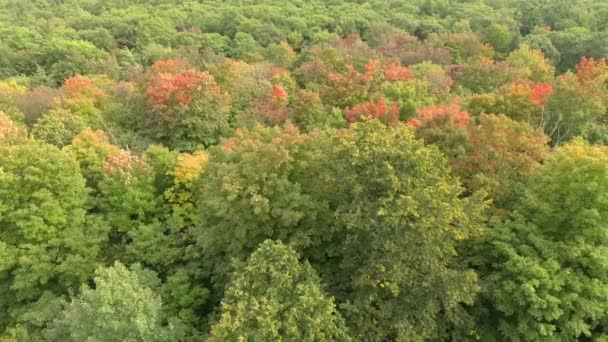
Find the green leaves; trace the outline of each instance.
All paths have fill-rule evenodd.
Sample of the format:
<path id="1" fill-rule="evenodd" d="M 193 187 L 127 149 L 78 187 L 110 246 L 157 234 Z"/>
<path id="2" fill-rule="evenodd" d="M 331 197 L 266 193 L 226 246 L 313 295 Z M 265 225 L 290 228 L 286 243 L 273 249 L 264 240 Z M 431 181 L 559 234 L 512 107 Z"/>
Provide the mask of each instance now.
<path id="1" fill-rule="evenodd" d="M 210 341 L 245 340 L 259 341 L 276 340 L 299 341 L 350 341 L 342 318 L 336 309 L 332 298 L 323 293 L 318 276 L 307 262 L 299 263 L 297 254 L 283 243 L 265 240 L 251 256 L 244 268 L 235 274 L 222 302 L 222 314 L 218 322 L 212 327 Z"/>
<path id="2" fill-rule="evenodd" d="M 477 254 L 485 260 L 480 260 L 481 272 L 484 282 L 484 295 L 488 317 L 480 316 L 484 324 L 500 327 L 495 334 L 511 340 L 540 340 L 571 341 L 585 338 L 594 339 L 606 335 L 608 280 L 606 273 L 606 261 L 608 257 L 608 240 L 605 233 L 606 229 L 608 174 L 605 164 L 608 153 L 605 147 L 595 147 L 578 140 L 559 149 L 551 160 L 542 167 L 517 207 L 519 212 L 508 221 L 496 223 L 488 235 L 481 240 Z"/>
<path id="3" fill-rule="evenodd" d="M 478 232 L 481 203 L 458 198 L 462 190 L 455 179 L 451 177 L 444 159 L 436 149 L 426 147 L 403 125 L 390 129 L 376 121 L 366 121 L 332 135 L 316 131 L 304 136 L 288 126 L 285 130 L 259 128 L 251 132 L 244 132 L 211 152 L 207 170 L 201 181 L 200 203 L 201 221 L 196 233 L 199 246 L 212 266 L 214 283 L 220 290 L 226 283 L 225 276 L 266 239 L 283 240 L 308 259 L 328 285 L 328 292 L 335 296 L 350 328 L 356 338 L 371 340 L 394 338 L 414 340 L 445 337 L 468 320 L 460 305 L 473 302 L 477 287 L 474 273 L 457 265 L 458 246 Z"/>
<path id="4" fill-rule="evenodd" d="M 0 237 L 3 263 L 0 269 L 0 287 L 5 294 L 0 299 L 6 313 L 0 320 L 0 326 L 5 327 L 8 322 L 28 322 L 23 313 L 44 294 L 62 295 L 71 287 L 76 286 L 86 279 L 95 267 L 95 261 L 105 230 L 104 226 L 92 218 L 86 216 L 86 207 L 87 191 L 76 161 L 69 155 L 52 146 L 33 142 L 24 144 L 1 147 L 0 161 Z"/>
<path id="5" fill-rule="evenodd" d="M 173 320 L 165 327 L 165 321 L 161 309 L 161 299 L 151 288 L 157 280 L 154 274 L 139 268 L 127 269 L 123 264 L 116 262 L 113 267 L 96 269 L 95 289 L 83 285 L 81 292 L 64 310 L 53 322 L 47 330 L 46 335 L 49 340 L 76 341 L 92 340 L 101 341 L 174 341 L 181 339 L 180 322 Z"/>

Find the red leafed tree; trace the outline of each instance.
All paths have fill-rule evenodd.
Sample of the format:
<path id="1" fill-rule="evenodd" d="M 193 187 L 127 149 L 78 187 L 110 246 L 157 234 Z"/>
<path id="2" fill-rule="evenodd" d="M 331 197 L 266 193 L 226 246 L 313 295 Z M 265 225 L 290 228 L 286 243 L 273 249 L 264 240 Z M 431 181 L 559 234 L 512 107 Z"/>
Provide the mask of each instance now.
<path id="1" fill-rule="evenodd" d="M 273 85 L 271 92 L 272 92 L 272 97 L 279 100 L 283 100 L 287 98 L 288 95 L 284 88 L 280 85 Z"/>
<path id="2" fill-rule="evenodd" d="M 230 104 L 227 93 L 223 92 L 213 76 L 209 73 L 196 70 L 181 60 L 170 60 L 156 63 L 148 73 L 147 82 L 144 87 L 149 107 L 144 118 L 140 123 L 144 132 L 154 139 L 173 149 L 184 151 L 193 151 L 203 146 L 210 146 L 219 142 L 220 137 L 227 132 Z"/>
<path id="3" fill-rule="evenodd" d="M 253 104 L 251 110 L 254 121 L 261 121 L 269 125 L 278 125 L 283 123 L 287 120 L 289 112 L 289 100 L 287 91 L 282 86 L 277 84 L 272 86 L 269 90 L 266 95 L 261 98 L 256 99 Z"/>
<path id="4" fill-rule="evenodd" d="M 328 73 L 327 85 L 321 93 L 323 102 L 333 106 L 347 106 L 356 104 L 366 99 L 374 86 L 381 83 L 383 76 L 379 61 L 375 60 L 370 60 L 364 67 L 364 72 L 362 73 L 356 70 L 352 65 L 348 65 L 346 72 L 342 73 L 332 72 Z"/>
<path id="5" fill-rule="evenodd" d="M 432 106 L 419 109 L 416 114 L 416 117 L 409 121 L 408 124 L 412 126 L 431 126 L 447 124 L 451 126 L 463 128 L 467 126 L 471 120 L 469 113 L 461 108 L 459 101 L 454 102 L 456 103 L 448 104 L 439 104 Z"/>
<path id="6" fill-rule="evenodd" d="M 399 121 L 399 108 L 398 104 L 394 103 L 390 105 L 386 104 L 382 98 L 377 101 L 371 100 L 369 102 L 355 105 L 352 108 L 348 107 L 344 110 L 346 119 L 350 122 L 354 122 L 359 120 L 362 118 L 371 118 L 378 119 L 389 125 L 396 125 Z"/>
<path id="7" fill-rule="evenodd" d="M 451 158 L 457 157 L 460 148 L 466 139 L 467 129 L 471 121 L 471 117 L 469 113 L 461 108 L 460 101 L 458 97 L 452 104 L 439 104 L 419 109 L 413 119 L 409 120 L 407 124 L 416 128 L 416 136 L 423 139 L 428 144 L 433 144 L 438 146 L 447 155 Z"/>
<path id="8" fill-rule="evenodd" d="M 408 68 L 394 63 L 384 66 L 384 76 L 387 81 L 404 81 L 412 79 L 413 77 L 412 71 Z"/>
<path id="9" fill-rule="evenodd" d="M 553 91 L 553 87 L 547 83 L 538 83 L 533 85 L 531 93 L 531 98 L 534 103 L 541 107 L 544 107 Z"/>

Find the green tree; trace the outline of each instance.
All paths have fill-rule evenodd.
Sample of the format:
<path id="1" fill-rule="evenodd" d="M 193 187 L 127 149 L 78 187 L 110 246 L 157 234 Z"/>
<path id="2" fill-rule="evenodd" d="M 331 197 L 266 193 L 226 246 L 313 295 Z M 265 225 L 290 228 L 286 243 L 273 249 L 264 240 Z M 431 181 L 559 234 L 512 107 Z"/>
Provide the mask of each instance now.
<path id="1" fill-rule="evenodd" d="M 436 101 L 436 98 L 430 94 L 428 81 L 416 79 L 418 80 L 404 81 L 386 83 L 381 86 L 381 92 L 385 98 L 392 102 L 399 104 L 400 110 L 400 120 L 406 120 L 412 117 L 419 108 L 433 105 Z"/>
<path id="2" fill-rule="evenodd" d="M 517 77 L 512 68 L 505 61 L 497 62 L 488 58 L 480 58 L 465 64 L 453 74 L 457 85 L 460 85 L 476 93 L 492 92 Z"/>
<path id="3" fill-rule="evenodd" d="M 222 311 L 221 318 L 212 328 L 210 341 L 231 341 L 242 340 L 263 341 L 276 340 L 299 341 L 342 341 L 349 340 L 343 319 L 337 311 L 332 298 L 323 293 L 319 278 L 313 269 L 307 262 L 301 263 L 296 253 L 279 241 L 265 240 L 251 256 L 244 268 L 235 274 L 222 302 Z"/>
<path id="4" fill-rule="evenodd" d="M 495 23 L 487 27 L 484 34 L 484 40 L 492 46 L 495 51 L 500 52 L 506 52 L 510 48 L 512 44 L 514 39 L 514 35 L 508 27 L 504 25 Z"/>
<path id="5" fill-rule="evenodd" d="M 0 258 L 0 306 L 4 309 L 0 319 L 0 329 L 12 323 L 23 323 L 42 324 L 45 308 L 51 306 L 56 297 L 66 294 L 69 288 L 74 288 L 87 279 L 96 267 L 96 259 L 106 231 L 98 221 L 86 215 L 87 203 L 87 193 L 85 182 L 73 157 L 55 147 L 35 142 L 0 147 Z"/>
<path id="6" fill-rule="evenodd" d="M 407 127 L 388 128 L 375 120 L 352 125 L 334 135 L 317 131 L 304 135 L 289 127 L 284 131 L 277 128 L 242 132 L 222 146 L 212 149 L 207 170 L 202 179 L 199 203 L 201 222 L 196 232 L 199 245 L 212 269 L 215 285 L 221 290 L 232 269 L 229 259 L 241 263 L 265 239 L 279 239 L 286 242 L 311 262 L 327 285 L 329 293 L 335 297 L 355 338 L 366 340 L 381 340 L 387 338 L 415 341 L 457 334 L 468 319 L 461 306 L 473 302 L 477 287 L 475 274 L 458 263 L 458 247 L 479 229 L 479 201 L 460 199 L 462 190 L 450 173 L 445 160 L 436 148 L 425 147 Z"/>
<path id="7" fill-rule="evenodd" d="M 286 42 L 282 42 L 277 44 L 273 44 L 268 47 L 265 52 L 266 58 L 271 61 L 275 64 L 282 67 L 289 67 L 292 63 L 296 56 L 296 55 L 292 47 Z"/>
<path id="8" fill-rule="evenodd" d="M 518 49 L 509 54 L 506 60 L 511 66 L 522 70 L 522 77 L 535 82 L 550 82 L 554 79 L 555 70 L 554 66 L 545 58 L 545 54 L 540 50 L 534 49 L 523 43 Z"/>
<path id="9" fill-rule="evenodd" d="M 230 50 L 230 55 L 234 58 L 243 60 L 247 62 L 252 62 L 263 59 L 261 53 L 263 52 L 262 48 L 256 40 L 252 36 L 247 33 L 243 32 L 237 32 L 233 40 L 232 47 Z"/>
<path id="10" fill-rule="evenodd" d="M 62 147 L 71 143 L 73 138 L 85 128 L 85 122 L 78 116 L 74 115 L 71 111 L 63 109 L 54 109 L 47 112 L 40 117 L 33 126 L 31 130 L 31 135 L 35 138 L 43 142 L 55 145 L 55 146 Z"/>
<path id="11" fill-rule="evenodd" d="M 606 147 L 591 146 L 579 139 L 560 148 L 549 162 L 543 165 L 516 207 L 516 211 L 509 220 L 497 223 L 480 242 L 476 250 L 476 258 L 483 281 L 483 298 L 479 315 L 483 341 L 492 338 L 499 340 L 530 341 L 534 340 L 553 341 L 601 340 L 608 338 L 608 301 L 608 277 L 605 261 L 608 257 L 608 239 L 605 233 L 608 220 L 608 206 L 605 196 L 608 189 L 608 151 Z"/>
<path id="12" fill-rule="evenodd" d="M 154 273 L 135 267 L 130 270 L 117 261 L 112 267 L 96 269 L 95 288 L 83 284 L 79 295 L 68 304 L 60 315 L 55 319 L 47 330 L 46 335 L 49 340 L 76 341 L 176 341 L 182 338 L 181 327 L 179 321 L 170 320 L 168 324 L 163 316 L 161 298 L 152 290 L 159 282 Z"/>
<path id="13" fill-rule="evenodd" d="M 606 107 L 605 92 L 600 88 L 594 85 L 586 86 L 580 82 L 577 78 L 572 75 L 565 75 L 557 80 L 553 88 L 553 92 L 549 98 L 545 110 L 541 119 L 540 124 L 548 135 L 552 138 L 552 143 L 557 144 L 568 140 L 578 136 L 588 137 L 593 130 L 596 129 L 606 114 Z"/>
<path id="14" fill-rule="evenodd" d="M 109 139 L 105 133 L 100 130 L 94 131 L 87 128 L 74 137 L 71 145 L 65 147 L 65 150 L 73 155 L 80 165 L 80 170 L 86 181 L 88 187 L 93 190 L 92 195 L 95 195 L 98 190 L 98 185 L 103 176 L 103 167 L 108 157 L 116 155 L 120 153 L 120 149 L 116 146 L 110 143 Z"/>

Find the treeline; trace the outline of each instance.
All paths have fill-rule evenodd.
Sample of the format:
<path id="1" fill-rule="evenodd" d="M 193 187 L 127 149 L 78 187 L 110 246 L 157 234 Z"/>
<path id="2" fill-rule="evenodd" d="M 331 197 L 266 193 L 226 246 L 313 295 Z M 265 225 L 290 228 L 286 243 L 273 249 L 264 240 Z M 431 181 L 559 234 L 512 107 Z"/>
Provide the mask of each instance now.
<path id="1" fill-rule="evenodd" d="M 0 279 L 0 341 L 275 341 L 608 341 L 608 65 L 606 60 L 608 5 L 599 1 L 171 1 L 97 0 L 18 1 L 0 0 Z"/>
<path id="2" fill-rule="evenodd" d="M 602 57 L 608 53 L 608 4 L 602 1 L 588 0 L 509 0 L 463 1 L 436 0 L 368 1 L 302 1 L 272 1 L 112 0 L 49 0 L 27 1 L 1 0 L 0 5 L 0 77 L 26 76 L 28 85 L 58 85 L 71 75 L 104 73 L 117 77 L 124 77 L 120 70 L 131 63 L 148 66 L 157 61 L 186 55 L 199 63 L 207 51 L 250 62 L 272 59 L 283 41 L 298 52 L 325 40 L 334 33 L 341 36 L 357 34 L 374 44 L 381 44 L 389 31 L 397 31 L 424 40 L 452 33 L 475 33 L 501 56 L 523 43 L 542 50 L 561 72 L 573 67 L 581 56 Z"/>

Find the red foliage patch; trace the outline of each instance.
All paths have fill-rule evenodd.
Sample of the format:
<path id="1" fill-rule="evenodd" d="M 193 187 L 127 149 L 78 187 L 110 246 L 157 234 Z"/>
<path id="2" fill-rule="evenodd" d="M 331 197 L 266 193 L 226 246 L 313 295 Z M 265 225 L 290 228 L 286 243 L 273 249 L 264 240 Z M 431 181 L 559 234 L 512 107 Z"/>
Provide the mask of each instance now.
<path id="1" fill-rule="evenodd" d="M 280 85 L 274 85 L 271 91 L 271 96 L 277 99 L 281 100 L 286 99 L 288 95 L 284 88 Z"/>
<path id="2" fill-rule="evenodd" d="M 550 95 L 553 91 L 553 87 L 547 83 L 536 83 L 532 88 L 531 97 L 533 102 L 542 107 L 546 104 Z"/>
<path id="3" fill-rule="evenodd" d="M 212 82 L 211 92 L 219 94 L 219 88 L 215 83 L 212 76 L 194 70 L 190 70 L 176 74 L 164 73 L 160 73 L 153 76 L 150 80 L 147 89 L 147 94 L 157 108 L 160 108 L 174 104 L 178 104 L 184 106 L 189 104 L 195 94 L 205 83 Z"/>
<path id="4" fill-rule="evenodd" d="M 454 126 L 462 128 L 466 127 L 470 123 L 471 119 L 470 114 L 466 111 L 462 110 L 459 103 L 457 102 L 450 104 L 440 104 L 428 107 L 422 108 L 417 111 L 416 118 L 409 120 L 407 124 L 416 127 L 423 125 L 434 125 L 446 122 Z"/>
<path id="5" fill-rule="evenodd" d="M 399 107 L 395 102 L 388 107 L 382 98 L 375 102 L 371 99 L 369 102 L 355 105 L 351 108 L 348 107 L 344 110 L 346 119 L 350 122 L 354 122 L 359 120 L 362 118 L 371 118 L 378 119 L 390 125 L 396 125 L 399 121 Z"/>
<path id="6" fill-rule="evenodd" d="M 404 81 L 408 80 L 413 79 L 412 72 L 409 68 L 401 66 L 397 64 L 390 64 L 384 67 L 384 74 L 387 81 Z"/>
<path id="7" fill-rule="evenodd" d="M 67 79 L 63 87 L 64 92 L 69 98 L 80 99 L 88 99 L 93 100 L 100 101 L 104 100 L 107 96 L 105 92 L 99 88 L 94 84 L 92 79 L 84 76 L 77 75 Z"/>

